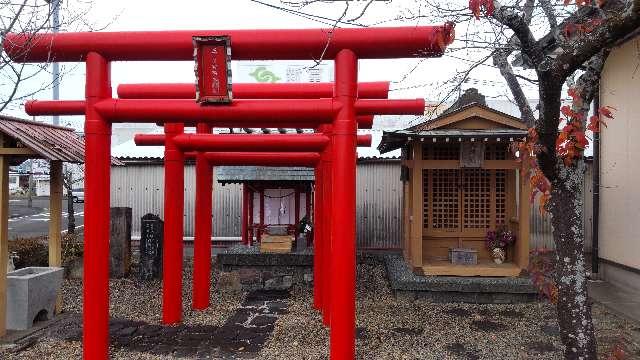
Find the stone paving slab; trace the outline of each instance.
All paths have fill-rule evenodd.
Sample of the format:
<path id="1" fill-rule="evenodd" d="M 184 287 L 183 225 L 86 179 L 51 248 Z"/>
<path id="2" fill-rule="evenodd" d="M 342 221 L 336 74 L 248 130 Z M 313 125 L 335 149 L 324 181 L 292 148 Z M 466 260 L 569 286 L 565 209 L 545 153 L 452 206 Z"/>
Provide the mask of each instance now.
<path id="1" fill-rule="evenodd" d="M 237 245 L 227 249 L 223 252 L 217 255 L 218 262 L 224 267 L 237 266 L 294 266 L 309 267 L 313 265 L 313 253 L 310 248 L 302 252 L 293 252 L 284 254 L 276 253 L 260 253 L 258 246 L 253 246 Z"/>
<path id="2" fill-rule="evenodd" d="M 590 281 L 588 285 L 589 291 L 589 295 L 596 301 L 602 304 L 615 313 L 628 319 L 640 324 L 640 293 L 627 288 L 623 288 L 604 281 Z"/>
<path id="3" fill-rule="evenodd" d="M 175 326 L 166 326 L 125 319 L 112 318 L 109 323 L 110 343 L 111 347 L 116 349 L 182 358 L 214 359 L 225 358 L 250 358 L 256 355 L 264 346 L 274 328 L 279 316 L 287 313 L 289 291 L 257 291 L 248 294 L 244 302 L 227 320 L 222 326 L 180 324 Z M 71 342 L 82 341 L 82 314 L 70 313 L 40 332 L 16 341 L 13 352 L 24 351 L 34 344 L 41 336 Z"/>

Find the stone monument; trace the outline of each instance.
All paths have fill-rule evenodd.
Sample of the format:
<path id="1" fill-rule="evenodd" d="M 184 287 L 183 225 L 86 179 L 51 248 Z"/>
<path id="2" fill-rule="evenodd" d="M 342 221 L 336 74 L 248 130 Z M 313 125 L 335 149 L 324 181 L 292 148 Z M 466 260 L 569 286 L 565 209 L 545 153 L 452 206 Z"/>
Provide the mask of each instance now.
<path id="1" fill-rule="evenodd" d="M 140 259 L 139 276 L 140 280 L 148 280 L 160 277 L 162 272 L 162 254 L 163 232 L 163 222 L 157 215 L 151 214 L 146 214 L 141 219 Z"/>
<path id="2" fill-rule="evenodd" d="M 129 275 L 131 263 L 131 238 L 132 216 L 132 209 L 129 207 L 112 207 L 110 210 L 110 278 L 122 278 Z"/>

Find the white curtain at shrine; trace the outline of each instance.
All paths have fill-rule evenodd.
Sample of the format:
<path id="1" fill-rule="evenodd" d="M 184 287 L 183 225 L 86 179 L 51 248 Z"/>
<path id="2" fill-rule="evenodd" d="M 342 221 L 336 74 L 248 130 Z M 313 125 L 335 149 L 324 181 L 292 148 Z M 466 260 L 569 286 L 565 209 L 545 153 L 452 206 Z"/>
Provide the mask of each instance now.
<path id="1" fill-rule="evenodd" d="M 295 189 L 266 189 L 264 192 L 264 212 L 265 214 L 264 225 L 295 224 Z M 253 219 L 254 223 L 259 223 L 260 215 L 260 194 L 255 192 L 253 202 Z M 306 212 L 305 204 L 306 198 L 306 193 L 300 193 L 300 219 L 305 216 Z"/>

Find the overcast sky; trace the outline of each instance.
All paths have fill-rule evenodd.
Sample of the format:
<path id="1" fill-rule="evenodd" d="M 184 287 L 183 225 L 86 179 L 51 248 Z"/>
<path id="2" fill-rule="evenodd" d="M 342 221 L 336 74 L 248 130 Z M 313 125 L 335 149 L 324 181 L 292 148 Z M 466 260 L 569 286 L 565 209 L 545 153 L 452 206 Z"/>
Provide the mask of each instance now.
<path id="1" fill-rule="evenodd" d="M 86 22 L 97 28 L 106 26 L 106 31 L 164 30 L 179 29 L 246 29 L 327 27 L 327 25 L 247 0 L 192 0 L 170 1 L 146 0 L 94 0 Z M 458 52 L 436 59 L 360 60 L 359 81 L 392 81 L 391 98 L 424 98 L 430 101 L 438 101 L 442 95 L 438 83 L 451 77 L 457 69 L 462 71 L 468 64 L 458 59 L 466 57 L 464 53 Z M 194 82 L 193 62 L 117 62 L 112 65 L 113 90 L 121 83 L 147 82 Z M 406 22 L 388 21 L 401 14 L 406 15 L 415 10 L 415 0 L 395 0 L 391 1 L 374 1 L 358 22 L 368 25 L 385 21 L 384 26 L 397 26 L 430 25 L 419 21 Z M 478 68 L 463 87 L 479 87 L 482 93 L 491 97 L 499 97 L 508 93 L 498 72 L 489 66 Z M 63 64 L 64 76 L 61 83 L 60 94 L 62 99 L 84 99 L 84 64 Z M 344 2 L 320 2 L 302 9 L 302 11 L 328 18 L 337 18 L 345 11 Z M 352 1 L 346 19 L 358 16 L 367 2 L 361 1 Z M 8 112 L 21 117 L 26 117 L 21 106 L 15 106 Z M 35 97 L 45 99 L 51 98 L 51 91 L 44 91 Z M 264 2 L 276 5 L 283 5 L 279 0 L 264 0 Z M 60 120 L 62 124 L 67 124 L 71 119 L 67 117 Z M 76 118 L 73 124 L 78 124 L 82 121 Z M 535 96 L 535 92 L 529 90 L 530 96 Z M 67 0 L 68 7 L 74 0 Z"/>

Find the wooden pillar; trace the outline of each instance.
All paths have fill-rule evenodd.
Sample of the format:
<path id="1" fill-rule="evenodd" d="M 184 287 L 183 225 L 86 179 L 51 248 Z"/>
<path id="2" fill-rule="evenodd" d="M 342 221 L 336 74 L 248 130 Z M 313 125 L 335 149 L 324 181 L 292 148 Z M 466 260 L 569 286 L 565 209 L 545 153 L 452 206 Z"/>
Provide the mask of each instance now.
<path id="1" fill-rule="evenodd" d="M 50 267 L 59 267 L 62 265 L 61 242 L 62 195 L 63 191 L 63 182 L 62 161 L 50 161 L 50 205 L 49 203 L 50 214 L 48 244 L 49 264 Z M 57 313 L 61 312 L 62 302 L 62 297 L 58 294 L 55 311 Z"/>
<path id="2" fill-rule="evenodd" d="M 514 234 L 518 234 L 518 224 L 517 199 L 518 192 L 516 183 L 517 184 L 518 182 L 516 177 L 518 172 L 514 169 L 506 170 L 506 207 L 506 220 L 508 227 Z"/>
<path id="3" fill-rule="evenodd" d="M 4 156 L 0 156 L 0 336 L 6 335 L 6 307 L 7 295 L 6 291 L 7 287 L 7 272 L 8 250 L 8 220 L 9 214 L 8 210 L 9 198 L 8 190 L 9 184 L 8 180 L 9 176 L 9 158 Z M 0 143 L 4 143 L 3 139 L 0 134 Z"/>
<path id="4" fill-rule="evenodd" d="M 518 210 L 518 221 L 519 225 L 518 232 L 518 237 L 515 244 L 514 250 L 514 262 L 521 268 L 527 268 L 529 263 L 529 249 L 530 227 L 530 211 L 531 207 L 529 199 L 531 191 L 529 177 L 528 175 L 529 171 L 528 165 L 523 160 L 519 175 L 519 186 L 520 186 Z"/>
<path id="5" fill-rule="evenodd" d="M 423 234 L 423 187 L 422 164 L 422 142 L 414 141 L 412 145 L 413 151 L 413 166 L 411 176 L 412 191 L 411 192 L 412 210 L 410 219 L 411 225 L 411 263 L 414 269 L 422 267 L 423 261 L 422 247 L 423 239 L 422 232 Z"/>
<path id="6" fill-rule="evenodd" d="M 411 247 L 410 249 L 411 240 L 411 230 L 410 223 L 411 209 L 410 205 L 411 199 L 411 183 L 409 179 L 403 182 L 403 194 L 402 198 L 403 214 L 402 235 L 403 243 L 403 255 L 406 261 L 410 261 Z M 402 165 L 407 167 L 407 175 L 411 168 L 408 161 L 404 161 Z"/>

